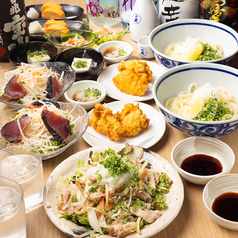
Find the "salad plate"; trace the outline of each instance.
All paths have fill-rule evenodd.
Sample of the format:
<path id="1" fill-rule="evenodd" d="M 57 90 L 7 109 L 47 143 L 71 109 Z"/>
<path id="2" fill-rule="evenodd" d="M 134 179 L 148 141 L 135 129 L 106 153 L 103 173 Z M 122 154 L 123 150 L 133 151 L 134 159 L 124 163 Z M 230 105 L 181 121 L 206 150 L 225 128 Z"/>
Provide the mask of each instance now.
<path id="1" fill-rule="evenodd" d="M 61 20 L 73 20 L 77 19 L 82 15 L 84 10 L 80 6 L 71 4 L 59 4 L 61 5 L 63 10 L 65 13 L 65 18 Z M 36 18 L 28 17 L 28 20 L 38 20 L 42 19 L 41 14 L 41 8 L 43 4 L 36 4 L 32 5 L 26 6 L 26 12 L 28 12 L 30 8 L 34 8 L 39 14 L 39 18 Z"/>
<path id="2" fill-rule="evenodd" d="M 26 95 L 18 100 L 14 100 L 10 101 L 4 98 L 0 98 L 0 102 L 4 103 L 9 106 L 13 108 L 22 108 L 36 100 L 36 96 L 38 100 L 46 99 L 47 95 L 46 92 L 47 88 L 47 84 L 46 80 L 50 75 L 56 75 L 58 80 L 63 84 L 62 87 L 58 93 L 52 97 L 48 99 L 55 101 L 59 99 L 71 86 L 75 81 L 75 76 L 76 78 L 75 72 L 69 64 L 62 62 L 42 62 L 38 65 L 34 64 L 28 64 L 22 63 L 21 66 L 17 66 L 4 70 L 0 70 L 0 95 L 4 95 L 6 86 L 10 80 L 14 75 L 19 75 L 20 82 L 22 86 L 26 91 Z M 41 79 L 42 78 L 46 79 L 42 81 L 42 82 L 39 86 L 37 75 L 41 75 Z M 28 76 L 35 73 L 35 76 Z M 34 91 L 34 94 L 31 92 Z"/>
<path id="3" fill-rule="evenodd" d="M 148 148 L 152 146 L 160 140 L 164 134 L 166 128 L 166 124 L 164 119 L 161 113 L 149 105 L 144 103 L 140 102 L 139 107 L 150 121 L 148 129 L 141 132 L 137 135 L 133 137 L 121 137 L 119 141 L 113 141 L 108 138 L 106 134 L 102 134 L 94 130 L 93 127 L 89 126 L 86 131 L 83 137 L 86 142 L 92 146 L 95 146 L 99 144 L 116 144 L 127 143 L 141 146 L 145 148 Z M 131 102 L 125 101 L 117 101 L 114 102 L 103 104 L 103 106 L 110 109 L 115 113 L 122 110 L 126 104 Z M 88 113 L 90 118 L 93 112 L 93 109 Z M 135 105 L 137 104 L 134 102 L 132 103 Z"/>
<path id="4" fill-rule="evenodd" d="M 70 124 L 73 128 L 69 137 L 66 143 L 59 146 L 55 149 L 48 150 L 45 154 L 43 151 L 50 147 L 46 141 L 52 137 L 43 127 L 39 125 L 43 119 L 42 114 L 38 115 L 35 109 L 31 114 L 29 108 L 25 108 L 17 109 L 19 108 L 4 110 L 0 115 L 0 131 L 2 131 L 2 128 L 9 122 L 13 120 L 14 116 L 18 115 L 21 110 L 21 114 L 26 111 L 32 118 L 30 123 L 26 127 L 24 134 L 26 130 L 32 132 L 33 136 L 29 135 L 28 136 L 24 135 L 24 140 L 17 142 L 10 143 L 3 137 L 1 132 L 0 141 L 0 149 L 7 149 L 7 147 L 12 145 L 16 145 L 16 148 L 22 148 L 26 144 L 35 148 L 41 152 L 42 160 L 46 160 L 56 156 L 60 154 L 66 150 L 70 146 L 79 140 L 85 132 L 88 125 L 88 115 L 84 108 L 78 104 L 74 104 L 58 102 L 44 101 L 44 104 L 52 104 L 58 107 L 61 112 L 59 112 L 65 114 L 66 118 L 69 118 Z M 40 108 L 40 104 L 38 107 L 35 103 L 37 109 Z M 25 114 L 22 118 L 26 115 Z M 43 102 L 39 101 L 37 102 Z"/>
<path id="5" fill-rule="evenodd" d="M 119 144 L 117 145 L 102 145 L 95 147 L 89 148 L 85 150 L 78 152 L 65 160 L 58 165 L 53 171 L 49 177 L 46 183 L 44 191 L 44 208 L 48 216 L 55 226 L 68 236 L 73 237 L 82 237 L 78 235 L 81 234 L 82 236 L 82 226 L 76 225 L 71 221 L 63 218 L 58 218 L 62 215 L 58 213 L 57 207 L 59 196 L 57 191 L 58 187 L 59 178 L 66 175 L 74 175 L 78 167 L 78 159 L 83 160 L 88 160 L 90 152 L 103 152 L 109 148 L 117 152 L 126 146 L 123 144 Z M 163 230 L 166 227 L 175 219 L 179 212 L 182 206 L 184 198 L 184 191 L 183 184 L 180 177 L 177 172 L 169 161 L 157 154 L 147 149 L 143 149 L 142 160 L 148 160 L 153 167 L 156 172 L 162 172 L 167 173 L 168 177 L 173 181 L 168 193 L 165 195 L 166 197 L 168 207 L 166 210 L 162 211 L 162 215 L 152 223 L 144 227 L 141 231 L 141 235 L 135 233 L 125 236 L 132 238 L 149 238 Z M 109 235 L 103 235 L 99 236 L 101 237 L 113 237 Z M 84 237 L 89 237 L 89 235 Z"/>
<path id="6" fill-rule="evenodd" d="M 102 71 L 97 80 L 98 82 L 102 83 L 105 87 L 107 91 L 107 95 L 113 99 L 131 101 L 145 101 L 153 99 L 153 85 L 157 78 L 158 79 L 165 71 L 166 73 L 166 69 L 158 64 L 153 62 L 148 61 L 144 61 L 150 66 L 150 68 L 153 74 L 152 75 L 152 79 L 153 80 L 149 81 L 148 86 L 146 92 L 144 96 L 134 96 L 120 91 L 114 84 L 112 79 L 117 75 L 120 73 L 117 68 L 118 68 L 119 63 L 108 66 L 107 68 Z"/>

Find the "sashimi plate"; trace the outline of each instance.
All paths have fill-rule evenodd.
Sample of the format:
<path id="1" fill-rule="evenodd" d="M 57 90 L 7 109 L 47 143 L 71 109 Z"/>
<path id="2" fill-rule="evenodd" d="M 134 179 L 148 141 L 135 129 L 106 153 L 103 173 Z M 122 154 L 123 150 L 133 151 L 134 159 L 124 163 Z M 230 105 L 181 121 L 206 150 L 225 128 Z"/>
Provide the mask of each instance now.
<path id="1" fill-rule="evenodd" d="M 148 129 L 141 132 L 137 135 L 133 137 L 121 137 L 119 141 L 113 141 L 108 138 L 106 134 L 102 134 L 94 130 L 93 127 L 89 126 L 86 131 L 83 137 L 86 142 L 92 146 L 95 146 L 99 144 L 116 144 L 127 143 L 141 146 L 145 148 L 148 148 L 152 146 L 160 140 L 164 134 L 166 128 L 166 124 L 164 118 L 161 113 L 149 105 L 144 103 L 140 102 L 139 107 L 150 121 Z M 103 104 L 103 106 L 110 109 L 115 113 L 122 110 L 125 104 L 130 103 L 127 101 L 117 101 L 111 103 Z M 90 118 L 93 112 L 93 109 L 88 113 Z M 132 102 L 135 106 L 138 103 Z"/>
<path id="2" fill-rule="evenodd" d="M 97 80 L 98 82 L 102 83 L 105 87 L 107 91 L 107 95 L 113 99 L 131 101 L 145 101 L 153 99 L 153 85 L 157 78 L 158 78 L 167 70 L 163 67 L 156 63 L 148 61 L 144 61 L 150 66 L 150 68 L 153 74 L 152 75 L 152 79 L 153 80 L 149 81 L 148 86 L 146 92 L 144 96 L 136 96 L 130 95 L 120 91 L 114 84 L 112 79 L 117 75 L 120 73 L 117 68 L 119 64 L 119 63 L 108 66 L 107 68 L 102 71 Z"/>
<path id="3" fill-rule="evenodd" d="M 75 237 L 79 235 L 82 231 L 83 227 L 75 224 L 71 221 L 64 219 L 59 219 L 60 215 L 57 210 L 57 205 L 58 201 L 56 188 L 58 180 L 61 175 L 72 175 L 76 170 L 78 166 L 78 159 L 83 160 L 87 160 L 91 151 L 96 152 L 102 152 L 110 148 L 116 151 L 118 151 L 124 147 L 124 144 L 120 144 L 116 145 L 103 145 L 87 149 L 76 153 L 65 160 L 56 167 L 49 177 L 46 183 L 44 191 L 44 207 L 47 214 L 50 219 L 57 228 L 67 235 L 71 237 Z M 184 191 L 183 184 L 180 177 L 177 172 L 169 161 L 157 154 L 147 149 L 144 149 L 143 158 L 145 160 L 149 160 L 155 170 L 159 172 L 166 172 L 167 174 L 173 182 L 169 192 L 166 196 L 167 198 L 168 209 L 162 212 L 162 215 L 153 223 L 144 227 L 141 231 L 141 235 L 133 233 L 125 237 L 132 238 L 149 238 L 163 230 L 166 227 L 175 219 L 179 212 L 182 206 L 184 198 Z M 113 237 L 108 235 L 101 235 L 100 238 L 109 237 L 107 238 Z"/>

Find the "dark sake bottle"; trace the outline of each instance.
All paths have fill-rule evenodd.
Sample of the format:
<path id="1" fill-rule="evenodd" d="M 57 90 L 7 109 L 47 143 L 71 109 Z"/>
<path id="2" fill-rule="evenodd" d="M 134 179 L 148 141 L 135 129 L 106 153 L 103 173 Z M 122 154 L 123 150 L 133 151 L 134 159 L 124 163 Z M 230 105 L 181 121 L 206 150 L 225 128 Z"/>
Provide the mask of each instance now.
<path id="1" fill-rule="evenodd" d="M 24 0 L 8 0 L 3 2 L 5 4 L 1 4 L 0 11 L 0 62 L 6 62 L 10 60 L 8 58 L 10 50 L 17 44 L 24 43 L 29 41 L 29 35 L 27 19 L 25 9 L 25 5 Z"/>

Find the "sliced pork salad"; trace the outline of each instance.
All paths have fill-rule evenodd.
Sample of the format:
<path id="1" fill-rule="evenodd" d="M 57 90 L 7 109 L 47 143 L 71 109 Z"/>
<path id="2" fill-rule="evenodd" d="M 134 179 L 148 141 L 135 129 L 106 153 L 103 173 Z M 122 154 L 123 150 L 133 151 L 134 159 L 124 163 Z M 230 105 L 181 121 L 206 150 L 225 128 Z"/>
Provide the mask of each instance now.
<path id="1" fill-rule="evenodd" d="M 96 236 L 100 234 L 106 234 L 118 237 L 124 237 L 131 233 L 135 232 L 139 234 L 144 226 L 153 222 L 162 215 L 162 211 L 167 209 L 166 196 L 172 184 L 172 180 L 168 177 L 166 173 L 156 171 L 148 160 L 143 160 L 143 155 L 144 151 L 142 147 L 127 145 L 117 153 L 111 149 L 106 150 L 103 152 L 91 152 L 88 161 L 78 159 L 78 167 L 74 175 L 60 176 L 57 186 L 58 198 L 58 212 L 61 214 L 59 218 L 71 220 L 76 224 L 85 226 L 84 233 L 77 237 L 92 236 Z"/>

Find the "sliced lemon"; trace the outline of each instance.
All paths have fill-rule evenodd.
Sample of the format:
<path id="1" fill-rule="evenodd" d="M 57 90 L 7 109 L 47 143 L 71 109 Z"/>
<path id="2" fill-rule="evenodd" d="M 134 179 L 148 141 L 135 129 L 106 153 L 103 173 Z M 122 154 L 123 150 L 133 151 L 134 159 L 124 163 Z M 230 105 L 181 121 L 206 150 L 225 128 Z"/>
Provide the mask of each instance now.
<path id="1" fill-rule="evenodd" d="M 186 118 L 191 118 L 189 119 L 196 117 L 199 112 L 203 107 L 204 103 L 204 99 L 201 97 L 197 97 L 193 103 L 192 103 L 190 108 L 185 115 Z"/>
<path id="2" fill-rule="evenodd" d="M 201 54 L 202 53 L 204 48 L 202 44 L 200 43 L 198 43 L 190 52 L 187 57 L 187 60 L 191 61 L 195 61 Z"/>

